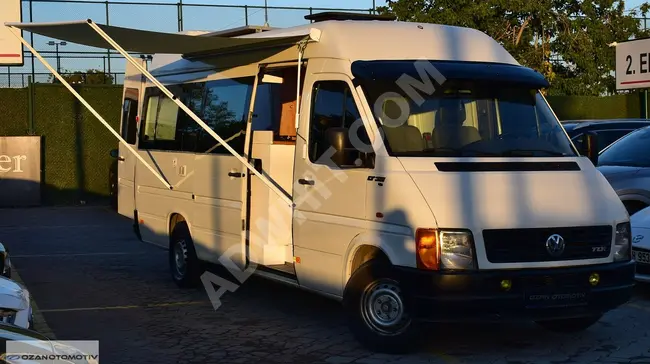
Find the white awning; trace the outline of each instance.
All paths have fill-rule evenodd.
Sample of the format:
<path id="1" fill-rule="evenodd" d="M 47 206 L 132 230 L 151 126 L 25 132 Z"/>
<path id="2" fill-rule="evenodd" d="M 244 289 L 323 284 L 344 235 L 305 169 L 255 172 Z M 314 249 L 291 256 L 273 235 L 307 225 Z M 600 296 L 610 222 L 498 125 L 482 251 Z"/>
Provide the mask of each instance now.
<path id="1" fill-rule="evenodd" d="M 5 25 L 48 37 L 74 43 L 105 49 L 113 49 L 113 47 L 89 25 L 94 24 L 101 28 L 112 39 L 128 52 L 151 54 L 159 53 L 166 54 L 179 54 L 183 55 L 194 54 L 230 52 L 246 49 L 252 49 L 261 47 L 290 46 L 303 39 L 310 37 L 310 30 L 306 29 L 302 32 L 288 34 L 278 37 L 267 36 L 259 37 L 233 38 L 227 37 L 177 34 L 157 32 L 98 24 L 89 19 L 80 21 L 40 23 L 5 23 Z"/>

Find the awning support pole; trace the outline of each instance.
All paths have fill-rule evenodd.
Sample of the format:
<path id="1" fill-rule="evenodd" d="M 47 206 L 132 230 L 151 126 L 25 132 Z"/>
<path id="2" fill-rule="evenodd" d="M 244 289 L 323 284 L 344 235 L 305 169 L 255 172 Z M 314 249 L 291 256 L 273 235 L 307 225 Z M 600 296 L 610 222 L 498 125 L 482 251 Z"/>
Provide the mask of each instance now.
<path id="1" fill-rule="evenodd" d="M 11 25 L 12 32 L 32 54 L 36 56 L 39 60 L 74 96 L 99 120 L 132 154 L 141 162 L 169 189 L 173 189 L 171 185 L 148 163 L 122 138 L 120 134 L 116 132 L 94 108 L 55 70 L 20 34 L 21 31 Z"/>
<path id="2" fill-rule="evenodd" d="M 226 142 L 204 122 L 191 110 L 183 103 L 150 73 L 136 61 L 116 42 L 96 24 L 88 19 L 89 26 L 93 29 L 103 38 L 127 60 L 152 82 L 181 109 L 197 123 L 210 135 L 224 147 L 253 173 L 291 207 L 295 206 L 291 198 L 266 177 L 256 170 L 245 158 L 240 155 Z"/>

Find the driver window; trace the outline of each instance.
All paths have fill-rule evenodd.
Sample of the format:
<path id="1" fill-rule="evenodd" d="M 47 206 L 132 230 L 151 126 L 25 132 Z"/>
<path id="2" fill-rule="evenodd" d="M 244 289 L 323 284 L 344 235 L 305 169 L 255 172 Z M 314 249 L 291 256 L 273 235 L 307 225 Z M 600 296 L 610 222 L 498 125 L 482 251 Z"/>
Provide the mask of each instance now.
<path id="1" fill-rule="evenodd" d="M 370 142 L 350 89 L 345 81 L 322 81 L 314 84 L 312 94 L 312 104 L 309 137 L 309 158 L 312 163 L 323 164 L 334 164 L 339 167 L 359 167 L 363 165 L 367 156 L 365 152 L 370 152 L 365 148 L 370 148 Z M 357 149 L 361 145 L 363 150 Z"/>

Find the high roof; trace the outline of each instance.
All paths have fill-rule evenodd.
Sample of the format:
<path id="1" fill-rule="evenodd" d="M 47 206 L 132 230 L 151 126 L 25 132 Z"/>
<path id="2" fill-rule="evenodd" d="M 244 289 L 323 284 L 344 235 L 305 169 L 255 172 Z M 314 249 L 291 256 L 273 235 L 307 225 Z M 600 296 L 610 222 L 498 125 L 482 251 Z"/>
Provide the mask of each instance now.
<path id="1" fill-rule="evenodd" d="M 427 23 L 342 20 L 331 20 L 295 27 L 269 30 L 261 33 L 245 35 L 237 38 L 260 38 L 287 37 L 292 35 L 309 33 L 309 29 L 318 29 L 321 34 L 319 42 L 310 44 L 306 51 L 306 57 L 327 57 L 354 60 L 372 60 L 421 59 L 466 61 L 489 62 L 518 64 L 516 60 L 497 42 L 486 34 L 475 29 Z"/>

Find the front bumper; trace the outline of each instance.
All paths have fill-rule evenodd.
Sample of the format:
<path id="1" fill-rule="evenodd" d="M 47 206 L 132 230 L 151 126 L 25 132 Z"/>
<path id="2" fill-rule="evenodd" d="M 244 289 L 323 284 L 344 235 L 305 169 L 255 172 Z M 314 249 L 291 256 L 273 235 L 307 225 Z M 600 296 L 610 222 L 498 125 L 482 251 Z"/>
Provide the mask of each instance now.
<path id="1" fill-rule="evenodd" d="M 637 263 L 636 267 L 636 271 L 635 278 L 638 282 L 649 283 L 650 283 L 650 264 Z"/>
<path id="2" fill-rule="evenodd" d="M 442 322 L 447 321 L 526 320 L 560 319 L 603 314 L 627 302 L 631 298 L 635 282 L 635 261 L 618 263 L 560 268 L 508 270 L 489 270 L 469 272 L 435 272 L 403 267 L 397 267 L 398 275 L 407 293 L 406 299 L 417 320 Z M 592 273 L 598 273 L 600 280 L 596 286 L 590 285 L 589 278 Z M 502 280 L 508 280 L 512 282 L 510 289 L 504 289 L 501 285 Z"/>

